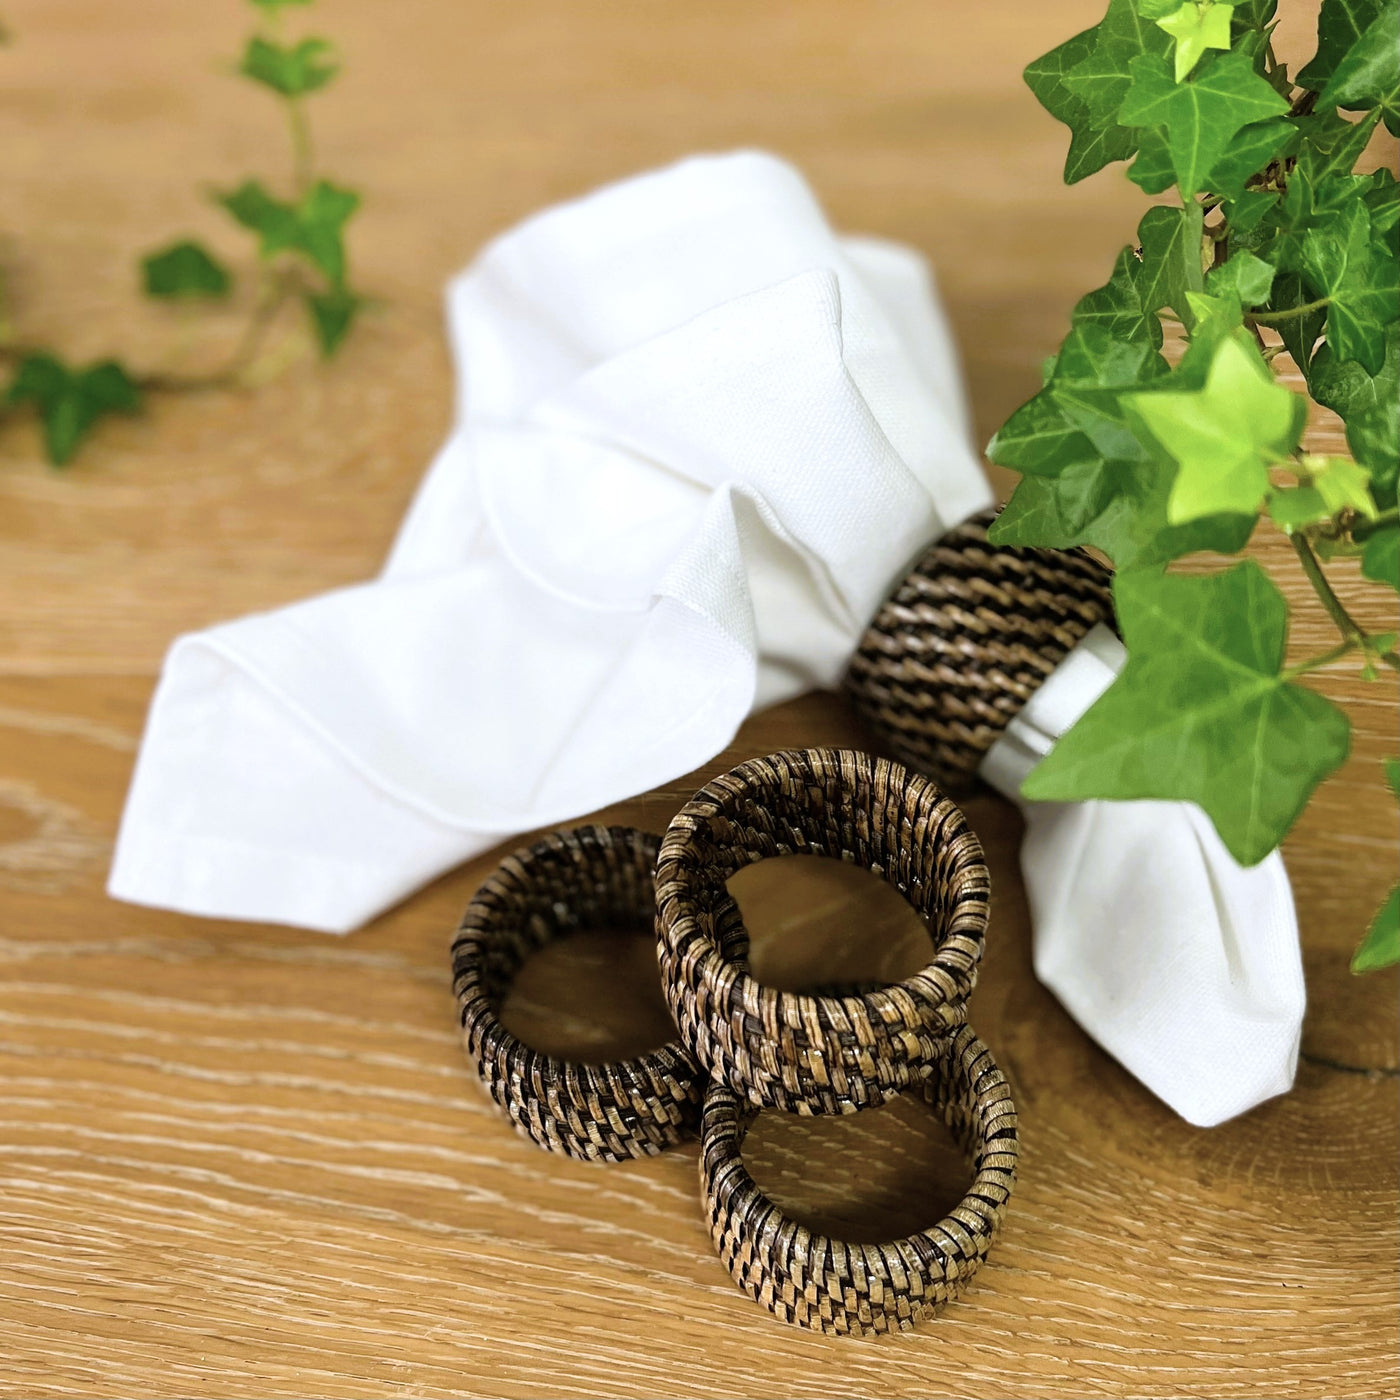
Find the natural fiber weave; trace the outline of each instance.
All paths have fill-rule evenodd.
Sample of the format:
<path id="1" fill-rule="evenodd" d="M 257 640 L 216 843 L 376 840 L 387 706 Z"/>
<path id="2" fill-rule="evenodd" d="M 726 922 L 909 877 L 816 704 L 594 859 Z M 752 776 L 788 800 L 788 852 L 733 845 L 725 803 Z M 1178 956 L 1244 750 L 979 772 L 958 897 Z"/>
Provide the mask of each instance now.
<path id="1" fill-rule="evenodd" d="M 676 1041 L 631 1060 L 596 1065 L 568 1061 L 533 1050 L 508 1032 L 499 1019 L 500 1004 L 521 966 L 532 953 L 552 940 L 583 928 L 612 928 L 652 936 L 655 916 L 653 876 L 660 838 L 631 828 L 588 826 L 552 834 L 507 857 L 474 895 L 452 945 L 454 986 L 466 1048 L 489 1092 L 519 1130 L 543 1147 L 585 1160 L 621 1160 L 654 1154 L 695 1134 L 705 1078 L 693 1056 Z M 719 911 L 728 944 L 744 936 L 733 901 Z"/>
<path id="2" fill-rule="evenodd" d="M 844 685 L 860 713 L 890 752 L 956 794 L 968 787 L 983 757 L 1015 715 L 1073 647 L 1097 622 L 1113 623 L 1110 573 L 1084 552 L 990 546 L 985 532 L 996 513 L 987 511 L 946 535 L 925 553 L 871 622 L 850 662 Z"/>
<path id="3" fill-rule="evenodd" d="M 884 1244 L 843 1243 L 808 1231 L 762 1194 L 742 1162 L 741 1148 L 752 1114 L 728 1088 L 713 1080 L 705 1097 L 700 1167 L 702 1193 L 715 1246 L 738 1285 L 783 1321 L 833 1334 L 871 1334 L 908 1328 L 958 1294 L 978 1270 L 989 1249 L 1013 1187 L 1018 1150 L 1017 1119 L 1009 1088 L 986 1047 L 965 1024 L 942 1043 L 942 1053 L 926 1068 L 917 1089 L 952 1130 L 975 1176 L 962 1201 L 944 1219 L 902 1240 Z"/>
<path id="4" fill-rule="evenodd" d="M 965 1016 L 965 1002 L 975 984 L 988 911 L 989 879 L 980 844 L 961 813 L 928 779 L 883 759 L 848 751 L 815 749 L 782 753 L 750 761 L 709 783 L 674 818 L 662 843 L 656 878 L 658 943 L 663 989 L 684 1043 L 711 1073 L 756 1106 L 806 1113 L 846 1113 L 883 1102 L 908 1084 Z M 929 923 L 933 958 L 919 973 L 895 985 L 849 996 L 801 995 L 760 985 L 748 974 L 745 943 L 727 935 L 727 879 L 748 863 L 791 852 L 836 857 L 866 867 L 895 887 Z"/>

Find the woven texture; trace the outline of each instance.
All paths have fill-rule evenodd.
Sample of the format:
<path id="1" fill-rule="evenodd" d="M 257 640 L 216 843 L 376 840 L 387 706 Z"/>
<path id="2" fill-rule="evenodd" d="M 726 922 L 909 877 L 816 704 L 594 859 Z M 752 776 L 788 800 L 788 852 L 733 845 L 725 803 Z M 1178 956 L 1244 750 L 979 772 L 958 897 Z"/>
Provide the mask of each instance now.
<path id="1" fill-rule="evenodd" d="M 949 1030 L 962 1022 L 983 949 L 990 883 L 980 844 L 959 809 L 926 778 L 889 761 L 850 751 L 814 749 L 780 753 L 745 763 L 705 786 L 674 818 L 663 841 L 656 877 L 658 943 L 663 989 L 684 1043 L 705 1067 L 754 1105 L 805 1113 L 846 1113 L 883 1102 L 911 1082 L 920 1066 L 936 1055 Z M 726 880 L 746 864 L 791 852 L 839 858 L 870 869 L 896 888 L 928 923 L 934 950 L 929 965 L 901 983 L 846 997 L 790 993 L 761 985 L 748 974 L 745 943 L 729 935 Z"/>
<path id="2" fill-rule="evenodd" d="M 907 1329 L 957 1295 L 977 1272 L 991 1245 L 1013 1188 L 1018 1152 L 1017 1119 L 1008 1084 L 986 1047 L 965 1024 L 942 1043 L 942 1053 L 926 1068 L 915 1089 L 951 1129 L 968 1160 L 974 1178 L 962 1200 L 945 1218 L 904 1239 L 884 1244 L 846 1243 L 813 1233 L 790 1218 L 758 1189 L 741 1159 L 742 1143 L 753 1114 L 732 1091 L 713 1080 L 705 1097 L 700 1168 L 702 1194 L 715 1247 L 738 1285 L 783 1321 L 833 1334 L 870 1334 Z"/>
<path id="3" fill-rule="evenodd" d="M 520 1131 L 541 1146 L 581 1159 L 613 1161 L 652 1155 L 695 1134 L 705 1079 L 693 1056 L 676 1041 L 635 1059 L 596 1065 L 569 1061 L 535 1051 L 507 1031 L 498 1017 L 502 1001 L 523 962 L 546 943 L 581 929 L 612 928 L 651 937 L 654 926 L 654 870 L 660 838 L 631 828 L 588 826 L 552 834 L 506 858 L 472 898 L 452 945 L 454 986 L 466 1048 L 491 1096 Z M 744 934 L 731 900 L 720 910 L 722 934 L 731 945 Z"/>
<path id="4" fill-rule="evenodd" d="M 996 513 L 987 511 L 949 533 L 928 549 L 871 623 L 852 658 L 843 686 L 884 747 L 900 760 L 934 777 L 947 791 L 959 793 L 970 784 L 983 757 L 1015 715 L 1073 647 L 1099 621 L 1113 625 L 1110 572 L 1083 552 L 992 546 L 986 532 Z"/>

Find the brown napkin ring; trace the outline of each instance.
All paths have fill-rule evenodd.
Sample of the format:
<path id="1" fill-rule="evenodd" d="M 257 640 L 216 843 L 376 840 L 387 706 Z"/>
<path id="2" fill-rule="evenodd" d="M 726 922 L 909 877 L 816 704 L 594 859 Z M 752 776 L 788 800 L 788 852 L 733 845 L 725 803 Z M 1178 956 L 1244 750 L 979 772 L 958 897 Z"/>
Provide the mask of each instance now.
<path id="1" fill-rule="evenodd" d="M 884 747 L 955 794 L 968 788 L 983 758 L 1010 721 L 1080 639 L 1098 622 L 1114 625 L 1110 572 L 1083 551 L 992 546 L 985 533 L 996 513 L 990 510 L 973 518 L 931 545 L 876 615 L 852 657 L 843 687 Z"/>
<path id="2" fill-rule="evenodd" d="M 708 784 L 675 816 L 663 840 L 656 876 L 657 930 L 663 989 L 685 1045 L 710 1072 L 754 1105 L 807 1113 L 844 1113 L 881 1103 L 906 1086 L 964 1016 L 983 950 L 990 880 L 980 844 L 959 809 L 927 779 L 887 760 L 851 751 L 812 748 L 749 761 Z M 747 971 L 746 944 L 726 939 L 727 878 L 749 863 L 786 853 L 826 854 L 864 866 L 888 881 L 928 922 L 934 946 L 932 960 L 914 976 L 892 986 L 843 997 L 789 993 L 761 985 Z"/>
<path id="3" fill-rule="evenodd" d="M 677 1041 L 631 1060 L 602 1064 L 572 1062 L 533 1050 L 507 1031 L 499 1019 L 500 1005 L 511 982 L 530 954 L 554 939 L 586 927 L 616 928 L 651 937 L 655 920 L 653 876 L 660 838 L 631 828 L 587 826 L 551 834 L 506 858 L 474 895 L 452 944 L 454 987 L 466 1049 L 493 1099 L 520 1131 L 541 1146 L 579 1159 L 616 1161 L 655 1154 L 695 1134 L 706 1076 L 690 1053 Z M 719 912 L 726 939 L 744 935 L 733 901 Z"/>
<path id="4" fill-rule="evenodd" d="M 701 1167 L 702 1193 L 715 1246 L 737 1284 L 783 1321 L 833 1334 L 870 1334 L 908 1328 L 958 1294 L 977 1271 L 990 1248 L 1013 1188 L 1018 1151 L 1017 1118 L 1008 1084 L 985 1046 L 966 1024 L 953 1032 L 910 1093 L 919 1092 L 953 1131 L 975 1175 L 960 1203 L 944 1219 L 904 1239 L 884 1244 L 843 1243 L 812 1232 L 789 1217 L 758 1189 L 740 1157 L 744 1136 L 754 1115 L 733 1092 L 714 1080 L 706 1092 L 702 1124 Z"/>

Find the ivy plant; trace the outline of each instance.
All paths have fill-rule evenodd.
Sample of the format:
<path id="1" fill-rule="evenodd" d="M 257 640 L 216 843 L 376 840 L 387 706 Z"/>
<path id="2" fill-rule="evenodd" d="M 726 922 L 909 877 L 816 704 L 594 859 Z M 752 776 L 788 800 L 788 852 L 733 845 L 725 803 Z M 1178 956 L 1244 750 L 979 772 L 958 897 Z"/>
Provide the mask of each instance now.
<path id="1" fill-rule="evenodd" d="M 280 191 L 253 177 L 213 196 L 234 222 L 256 240 L 256 286 L 248 323 L 224 362 L 207 371 L 142 373 L 112 357 L 84 367 L 71 364 L 50 347 L 24 343 L 14 334 L 0 306 L 0 360 L 12 366 L 8 384 L 0 389 L 0 413 L 31 406 L 40 420 L 46 455 L 54 466 L 66 465 L 104 415 L 139 411 L 147 394 L 230 388 L 255 381 L 266 338 L 290 303 L 300 302 L 322 357 L 335 355 L 366 302 L 351 284 L 344 229 L 360 205 L 359 195 L 317 173 L 307 102 L 335 79 L 340 69 L 329 40 L 314 35 L 291 40 L 283 34 L 283 10 L 308 5 L 312 0 L 249 0 L 259 14 L 259 29 L 248 38 L 236 72 L 273 96 L 285 112 L 292 154 L 290 179 Z M 189 312 L 232 295 L 236 276 L 211 250 L 192 238 L 180 238 L 144 256 L 139 266 L 143 294 Z"/>
<path id="2" fill-rule="evenodd" d="M 1103 286 L 1081 298 L 1039 392 L 1011 416 L 989 445 L 990 458 L 1023 474 L 990 534 L 1001 545 L 1093 546 L 1115 564 L 1114 603 L 1129 659 L 1116 681 L 1025 780 L 1031 800 L 1182 799 L 1198 803 L 1239 862 L 1256 864 L 1280 843 L 1318 786 L 1349 754 L 1348 716 L 1305 682 L 1311 671 L 1348 660 L 1367 681 L 1400 669 L 1395 632 L 1373 633 L 1355 621 L 1328 577 L 1336 559 L 1352 558 L 1375 589 L 1400 590 L 1397 399 L 1400 395 L 1400 196 L 1391 170 L 1356 171 L 1379 126 L 1400 134 L 1400 9 L 1395 0 L 1321 0 L 1316 56 L 1292 76 L 1272 49 L 1276 0 L 1111 0 L 1103 20 L 1029 65 L 1024 78 L 1042 105 L 1072 132 L 1063 177 L 1071 184 L 1117 161 L 1145 194 L 1175 196 L 1148 209 Z M 1212 571 L 1184 573 L 1169 567 L 1189 554 L 1240 554 L 1258 528 L 1282 531 L 1337 630 L 1337 643 L 1318 655 L 1287 664 L 1288 605 L 1279 589 L 1251 558 Z M 1309 402 L 1276 378 L 1283 356 L 1298 366 L 1310 397 L 1342 418 L 1350 455 L 1316 454 L 1305 444 Z M 1356 972 L 1400 961 L 1400 895 L 1393 889 L 1352 960 Z"/>

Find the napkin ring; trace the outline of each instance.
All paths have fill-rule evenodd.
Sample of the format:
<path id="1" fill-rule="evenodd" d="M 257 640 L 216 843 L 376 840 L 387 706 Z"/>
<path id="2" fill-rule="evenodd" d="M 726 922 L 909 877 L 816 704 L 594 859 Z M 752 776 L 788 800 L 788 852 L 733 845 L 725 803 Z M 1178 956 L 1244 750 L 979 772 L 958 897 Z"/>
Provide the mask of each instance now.
<path id="1" fill-rule="evenodd" d="M 583 928 L 611 928 L 651 935 L 655 923 L 653 874 L 660 838 L 623 827 L 587 826 L 551 834 L 506 858 L 472 898 L 452 945 L 454 987 L 465 1046 L 491 1096 L 519 1130 L 542 1147 L 584 1160 L 616 1161 L 651 1155 L 695 1135 L 705 1078 L 693 1056 L 676 1041 L 633 1059 L 601 1064 L 573 1062 L 536 1051 L 511 1034 L 500 1021 L 499 1010 L 509 986 L 528 957 L 547 943 Z M 727 938 L 743 934 L 736 907 L 719 911 Z"/>
<path id="2" fill-rule="evenodd" d="M 737 1284 L 782 1321 L 832 1334 L 869 1334 L 908 1329 L 962 1291 L 987 1256 L 1013 1188 L 1018 1152 L 1017 1118 L 1009 1086 L 987 1048 L 966 1024 L 942 1042 L 941 1053 L 924 1068 L 915 1088 L 953 1132 L 975 1175 L 963 1198 L 944 1219 L 901 1240 L 882 1244 L 846 1243 L 815 1234 L 791 1218 L 759 1190 L 741 1159 L 742 1144 L 755 1112 L 718 1080 L 710 1082 L 704 1102 L 700 1167 L 702 1193 L 715 1246 Z"/>
<path id="3" fill-rule="evenodd" d="M 805 1113 L 845 1113 L 881 1103 L 909 1084 L 922 1064 L 936 1056 L 948 1031 L 966 1019 L 965 1003 L 976 981 L 988 914 L 989 876 L 980 844 L 959 809 L 926 778 L 886 760 L 850 751 L 816 749 L 785 752 L 747 762 L 709 783 L 675 816 L 663 840 L 656 876 L 658 950 L 664 993 L 685 1044 L 701 1064 L 752 1105 Z M 727 879 L 748 863 L 792 852 L 836 857 L 866 867 L 893 885 L 929 924 L 934 956 L 921 971 L 901 982 L 847 997 L 790 993 L 761 985 L 747 972 L 747 943 L 727 937 Z"/>
<path id="4" fill-rule="evenodd" d="M 1018 712 L 1075 645 L 1098 622 L 1114 625 L 1110 572 L 1084 551 L 993 546 L 986 538 L 995 510 L 977 515 L 936 542 L 921 557 L 871 622 L 850 661 L 843 685 L 859 713 L 890 752 L 955 794 L 967 790 L 984 756 Z"/>

